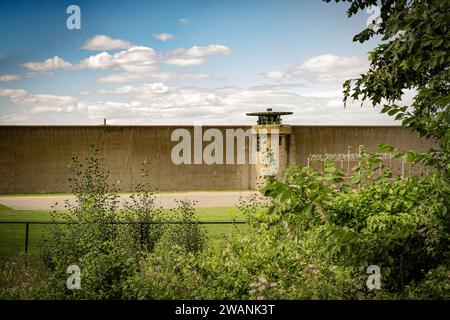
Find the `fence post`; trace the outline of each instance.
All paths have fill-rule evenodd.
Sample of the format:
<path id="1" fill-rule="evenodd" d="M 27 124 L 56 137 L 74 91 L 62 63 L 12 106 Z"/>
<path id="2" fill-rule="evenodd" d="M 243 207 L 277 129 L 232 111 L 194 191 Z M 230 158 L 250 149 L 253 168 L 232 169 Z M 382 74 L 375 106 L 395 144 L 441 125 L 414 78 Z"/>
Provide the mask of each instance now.
<path id="1" fill-rule="evenodd" d="M 347 176 L 350 176 L 350 152 L 351 146 L 348 146 L 347 149 Z"/>
<path id="2" fill-rule="evenodd" d="M 405 162 L 406 160 L 404 156 L 402 157 L 401 168 L 401 177 L 404 178 L 405 176 Z"/>
<path id="3" fill-rule="evenodd" d="M 28 247 L 29 233 L 29 222 L 26 222 L 26 229 L 25 244 L 25 253 L 29 252 L 28 251 Z"/>
<path id="4" fill-rule="evenodd" d="M 142 223 L 140 223 L 141 238 L 140 241 L 141 239 L 141 244 L 144 245 L 144 224 Z"/>

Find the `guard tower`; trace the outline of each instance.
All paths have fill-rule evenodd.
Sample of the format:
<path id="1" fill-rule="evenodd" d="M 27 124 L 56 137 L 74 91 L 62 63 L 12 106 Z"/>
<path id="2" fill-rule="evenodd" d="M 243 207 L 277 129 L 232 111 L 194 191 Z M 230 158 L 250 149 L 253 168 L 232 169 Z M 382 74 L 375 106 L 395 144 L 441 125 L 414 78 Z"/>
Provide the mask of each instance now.
<path id="1" fill-rule="evenodd" d="M 291 126 L 282 124 L 282 120 L 281 116 L 294 114 L 291 112 L 272 111 L 272 108 L 267 108 L 267 110 L 262 112 L 247 113 L 247 116 L 258 116 L 257 124 L 252 126 L 252 138 L 256 140 L 256 149 L 255 180 L 255 187 L 258 188 L 268 177 L 272 176 L 281 177 L 286 166 L 296 160 L 291 158 L 293 143 L 291 132 Z"/>

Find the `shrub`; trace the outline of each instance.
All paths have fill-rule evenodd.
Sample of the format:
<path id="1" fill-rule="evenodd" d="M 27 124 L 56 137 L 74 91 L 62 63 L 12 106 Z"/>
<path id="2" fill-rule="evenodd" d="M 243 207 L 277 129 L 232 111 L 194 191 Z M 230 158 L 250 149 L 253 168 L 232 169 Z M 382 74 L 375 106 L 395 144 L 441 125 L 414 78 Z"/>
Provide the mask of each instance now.
<path id="1" fill-rule="evenodd" d="M 43 250 L 43 260 L 52 272 L 47 287 L 40 294 L 48 298 L 57 299 L 119 299 L 128 297 L 130 292 L 125 292 L 127 280 L 139 272 L 140 262 L 147 259 L 148 253 L 153 252 L 160 242 L 178 246 L 187 252 L 197 253 L 203 249 L 205 244 L 205 232 L 196 222 L 198 221 L 192 203 L 188 201 L 178 201 L 178 207 L 164 214 L 161 208 L 155 205 L 155 190 L 150 183 L 138 182 L 129 200 L 124 203 L 123 210 L 119 210 L 119 206 L 117 188 L 109 183 L 109 172 L 103 168 L 97 149 L 93 147 L 90 155 L 82 162 L 77 156 L 73 157 L 70 165 L 74 174 L 71 180 L 72 188 L 77 200 L 76 205 L 64 204 L 70 213 L 53 212 L 53 220 L 66 220 L 69 224 L 52 226 L 47 243 Z M 67 270 L 68 265 L 78 265 L 81 271 L 82 289 L 70 290 L 66 288 Z M 143 178 L 149 177 L 144 163 L 141 173 Z M 156 222 L 163 222 L 166 224 L 152 224 Z"/>
<path id="2" fill-rule="evenodd" d="M 406 178 L 394 177 L 388 172 L 378 176 L 373 175 L 373 167 L 378 163 L 376 155 L 360 159 L 361 164 L 355 168 L 355 176 L 344 182 L 341 171 L 329 162 L 322 170 L 316 171 L 308 167 L 300 167 L 290 168 L 283 181 L 274 181 L 265 188 L 264 192 L 273 198 L 273 204 L 269 211 L 272 223 L 277 224 L 287 221 L 294 226 L 296 236 L 304 236 L 307 231 L 318 232 L 322 241 L 318 244 L 326 249 L 322 258 L 326 260 L 328 255 L 332 264 L 358 269 L 364 269 L 373 264 L 380 266 L 383 280 L 383 292 L 380 296 L 404 297 L 406 287 L 418 285 L 432 270 L 448 265 L 450 258 L 450 221 L 448 212 L 450 188 L 446 176 L 438 173 Z"/>
<path id="3" fill-rule="evenodd" d="M 155 205 L 155 190 L 147 183 L 138 184 L 123 210 L 119 210 L 116 190 L 108 185 L 108 175 L 101 167 L 94 149 L 94 154 L 86 159 L 86 168 L 74 157 L 74 189 L 79 198 L 76 207 L 66 204 L 70 211 L 65 217 L 73 224 L 53 227 L 43 255 L 46 267 L 41 277 L 24 263 L 8 262 L 0 275 L 1 298 L 93 299 L 420 299 L 449 299 L 450 273 L 450 222 L 448 210 L 450 185 L 446 177 L 438 172 L 406 178 L 395 177 L 388 171 L 375 175 L 372 168 L 380 166 L 376 156 L 363 155 L 351 178 L 345 179 L 341 170 L 329 162 L 320 170 L 300 166 L 287 169 L 283 179 L 270 181 L 263 191 L 271 200 L 257 196 L 241 201 L 240 208 L 246 215 L 250 227 L 245 233 L 237 232 L 228 237 L 206 243 L 206 235 L 195 214 L 194 203 L 179 200 L 177 207 L 166 213 Z M 366 285 L 368 266 L 374 264 L 381 268 L 382 290 L 369 290 Z M 74 264 L 81 268 L 81 288 L 77 290 L 66 289 L 67 267 Z M 125 221 L 149 222 L 141 226 L 114 224 Z M 159 220 L 165 224 L 151 224 Z"/>
<path id="4" fill-rule="evenodd" d="M 204 249 L 206 242 L 206 234 L 204 229 L 198 224 L 198 220 L 194 208 L 194 203 L 187 200 L 176 201 L 178 208 L 171 209 L 167 220 L 170 223 L 166 228 L 161 241 L 165 241 L 171 245 L 176 245 L 181 247 L 188 252 L 196 253 L 201 251 Z"/>
<path id="5" fill-rule="evenodd" d="M 38 260 L 32 259 L 31 260 L 28 254 L 21 254 L 19 255 L 0 262 L 0 300 L 32 299 L 40 296 L 36 293 L 42 288 L 46 286 L 50 274 L 45 265 Z"/>

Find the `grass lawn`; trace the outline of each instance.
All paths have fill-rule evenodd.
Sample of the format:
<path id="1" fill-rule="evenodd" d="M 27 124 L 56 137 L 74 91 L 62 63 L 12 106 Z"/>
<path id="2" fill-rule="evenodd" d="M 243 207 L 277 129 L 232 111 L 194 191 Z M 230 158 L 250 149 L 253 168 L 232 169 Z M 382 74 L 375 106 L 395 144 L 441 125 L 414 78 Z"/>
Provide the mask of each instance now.
<path id="1" fill-rule="evenodd" d="M 0 224 L 0 261 L 9 256 L 16 255 L 24 251 L 25 241 L 25 224 Z M 237 208 L 231 207 L 226 208 L 197 208 L 196 210 L 200 221 L 245 221 L 244 217 Z M 0 221 L 50 221 L 50 211 L 17 211 L 0 204 Z M 40 248 L 46 233 L 48 226 L 44 225 L 38 225 L 30 224 L 29 229 L 29 250 L 30 254 L 37 257 L 40 252 Z M 247 225 L 206 225 L 203 227 L 207 230 L 209 238 L 212 240 L 228 234 L 235 230 L 245 230 Z"/>

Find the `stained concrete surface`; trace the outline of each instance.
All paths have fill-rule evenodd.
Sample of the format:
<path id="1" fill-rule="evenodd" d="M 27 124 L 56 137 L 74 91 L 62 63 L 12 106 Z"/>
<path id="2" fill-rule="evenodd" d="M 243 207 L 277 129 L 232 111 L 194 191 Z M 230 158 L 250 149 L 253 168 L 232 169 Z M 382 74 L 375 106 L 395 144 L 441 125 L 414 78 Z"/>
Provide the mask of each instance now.
<path id="1" fill-rule="evenodd" d="M 68 164 L 74 152 L 83 158 L 89 154 L 90 144 L 95 143 L 104 162 L 105 167 L 110 170 L 111 182 L 118 183 L 122 192 L 129 192 L 141 176 L 141 164 L 145 159 L 150 165 L 150 173 L 151 181 L 159 190 L 172 192 L 191 191 L 252 190 L 256 181 L 255 166 L 250 164 L 174 164 L 171 159 L 171 152 L 178 141 L 172 141 L 171 134 L 177 129 L 186 129 L 193 136 L 194 126 L 0 126 L 0 194 L 55 193 L 67 193 L 72 191 L 68 179 L 72 174 Z M 435 145 L 430 141 L 420 138 L 406 128 L 395 126 L 292 126 L 292 132 L 286 145 L 290 165 L 307 164 L 310 154 L 333 153 L 347 153 L 349 146 L 352 153 L 358 152 L 359 145 L 364 145 L 369 152 L 376 151 L 378 145 L 382 143 L 390 144 L 402 150 L 424 151 Z M 226 129 L 238 129 L 247 130 L 251 126 L 204 126 L 203 131 L 212 128 L 218 128 L 225 137 Z M 248 142 L 243 151 L 248 154 Z M 210 143 L 204 140 L 203 148 Z M 194 149 L 193 142 L 190 149 Z"/>

